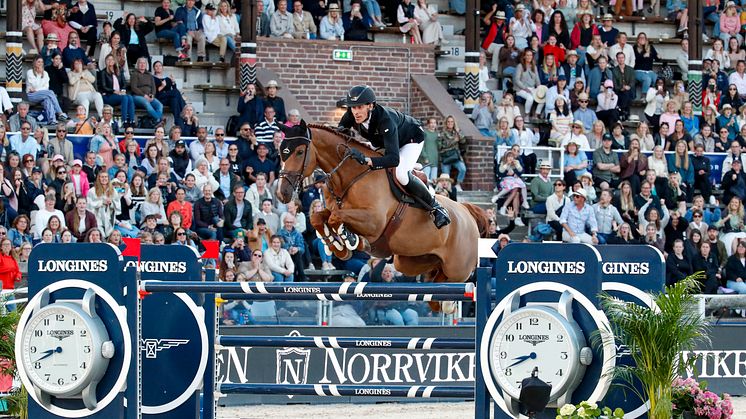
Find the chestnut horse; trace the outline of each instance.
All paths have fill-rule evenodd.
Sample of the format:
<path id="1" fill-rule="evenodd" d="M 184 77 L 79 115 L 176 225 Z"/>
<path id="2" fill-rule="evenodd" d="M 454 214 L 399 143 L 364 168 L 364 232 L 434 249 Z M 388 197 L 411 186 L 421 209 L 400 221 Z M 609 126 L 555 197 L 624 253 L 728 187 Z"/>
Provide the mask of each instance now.
<path id="1" fill-rule="evenodd" d="M 280 147 L 280 155 L 284 165 L 279 177 L 278 198 L 287 203 L 300 188 L 303 179 L 312 175 L 314 169 L 319 168 L 328 175 L 324 189 L 325 209 L 311 216 L 310 222 L 319 235 L 339 259 L 347 260 L 355 249 L 365 251 L 377 257 L 387 257 L 393 254 L 395 269 L 409 276 L 425 274 L 428 280 L 439 282 L 465 282 L 478 264 L 477 245 L 480 235 L 486 233 L 487 217 L 480 208 L 468 203 L 458 203 L 446 197 L 436 196 L 441 205 L 448 210 L 452 222 L 440 230 L 435 227 L 428 213 L 422 209 L 407 208 L 397 229 L 389 228 L 387 246 L 375 246 L 372 252 L 370 245 L 380 239 L 400 203 L 391 191 L 385 170 L 374 171 L 350 158 L 348 151 L 354 147 L 368 156 L 381 155 L 364 145 L 358 139 L 329 127 L 320 125 L 307 125 L 302 121 L 299 126 L 289 128 L 281 126 L 286 135 Z M 344 240 L 343 226 L 348 231 L 361 236 L 365 240 Z"/>

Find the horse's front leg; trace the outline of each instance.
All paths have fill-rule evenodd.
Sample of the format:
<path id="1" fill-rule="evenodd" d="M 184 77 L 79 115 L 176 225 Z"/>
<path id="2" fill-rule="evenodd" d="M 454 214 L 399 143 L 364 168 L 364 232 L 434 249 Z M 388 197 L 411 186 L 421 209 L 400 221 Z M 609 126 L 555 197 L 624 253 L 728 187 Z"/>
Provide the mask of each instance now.
<path id="1" fill-rule="evenodd" d="M 365 251 L 365 244 L 359 236 L 371 238 L 377 238 L 384 227 L 370 209 L 359 209 L 347 208 L 333 210 L 328 222 L 329 227 L 345 242 L 345 246 L 350 250 Z"/>

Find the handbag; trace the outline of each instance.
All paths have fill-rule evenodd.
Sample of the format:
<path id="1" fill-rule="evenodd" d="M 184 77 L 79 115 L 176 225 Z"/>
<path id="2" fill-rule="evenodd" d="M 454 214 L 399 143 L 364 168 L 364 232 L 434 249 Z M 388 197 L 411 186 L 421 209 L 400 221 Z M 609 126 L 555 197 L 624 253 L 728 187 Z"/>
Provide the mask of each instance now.
<path id="1" fill-rule="evenodd" d="M 458 149 L 449 149 L 441 154 L 441 163 L 448 165 L 456 163 L 460 161 L 461 159 Z"/>

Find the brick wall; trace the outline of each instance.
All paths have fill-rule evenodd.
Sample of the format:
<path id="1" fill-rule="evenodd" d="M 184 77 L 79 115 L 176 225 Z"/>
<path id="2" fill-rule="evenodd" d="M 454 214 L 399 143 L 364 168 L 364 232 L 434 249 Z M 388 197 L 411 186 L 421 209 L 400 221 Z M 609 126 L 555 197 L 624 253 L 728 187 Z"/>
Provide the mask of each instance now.
<path id="1" fill-rule="evenodd" d="M 257 65 L 275 71 L 280 78 L 283 89 L 289 89 L 296 97 L 316 123 L 336 123 L 341 115 L 341 110 L 337 109 L 336 102 L 343 97 L 348 89 L 357 84 L 369 84 L 376 90 L 379 100 L 388 105 L 409 112 L 412 91 L 410 74 L 433 74 L 435 69 L 435 60 L 432 46 L 388 43 L 373 43 L 351 42 L 339 43 L 327 41 L 273 39 L 259 38 L 257 48 Z M 333 49 L 352 49 L 353 61 L 348 62 L 332 60 Z"/>
<path id="2" fill-rule="evenodd" d="M 387 105 L 404 111 L 419 119 L 435 116 L 440 123 L 445 117 L 425 94 L 412 82 L 411 74 L 435 74 L 435 57 L 432 45 L 414 45 L 394 43 L 372 43 L 350 42 L 339 43 L 327 41 L 259 38 L 257 42 L 257 65 L 277 73 L 281 86 L 280 95 L 289 90 L 309 114 L 311 122 L 336 124 L 345 110 L 336 107 L 336 102 L 343 97 L 350 87 L 357 84 L 369 84 L 376 90 L 379 100 Z M 492 142 L 481 139 L 470 139 L 466 158 L 467 176 L 464 187 L 468 189 L 491 190 L 495 184 L 492 178 Z M 353 54 L 353 61 L 332 61 L 333 49 L 350 49 Z"/>

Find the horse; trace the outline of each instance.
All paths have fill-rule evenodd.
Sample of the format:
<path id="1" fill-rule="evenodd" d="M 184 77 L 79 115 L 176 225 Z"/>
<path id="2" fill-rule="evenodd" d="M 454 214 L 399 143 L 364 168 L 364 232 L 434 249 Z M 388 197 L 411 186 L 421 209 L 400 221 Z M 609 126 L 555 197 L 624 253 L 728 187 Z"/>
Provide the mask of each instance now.
<path id="1" fill-rule="evenodd" d="M 349 150 L 356 148 L 369 157 L 380 156 L 378 152 L 364 145 L 359 138 L 327 126 L 302 123 L 290 128 L 279 126 L 286 136 L 279 147 L 282 162 L 277 193 L 280 202 L 288 202 L 300 191 L 303 179 L 312 175 L 316 167 L 327 173 L 324 190 L 325 209 L 311 216 L 310 223 L 338 259 L 347 260 L 355 249 L 383 258 L 393 255 L 395 268 L 406 276 L 425 275 L 427 281 L 442 282 L 466 282 L 478 264 L 477 240 L 486 234 L 488 223 L 486 212 L 471 203 L 459 203 L 440 195 L 435 197 L 450 215 L 451 223 L 440 230 L 435 227 L 426 211 L 416 208 L 404 209 L 390 189 L 386 170 L 373 170 L 350 159 Z M 364 239 L 349 238 L 348 230 Z"/>

